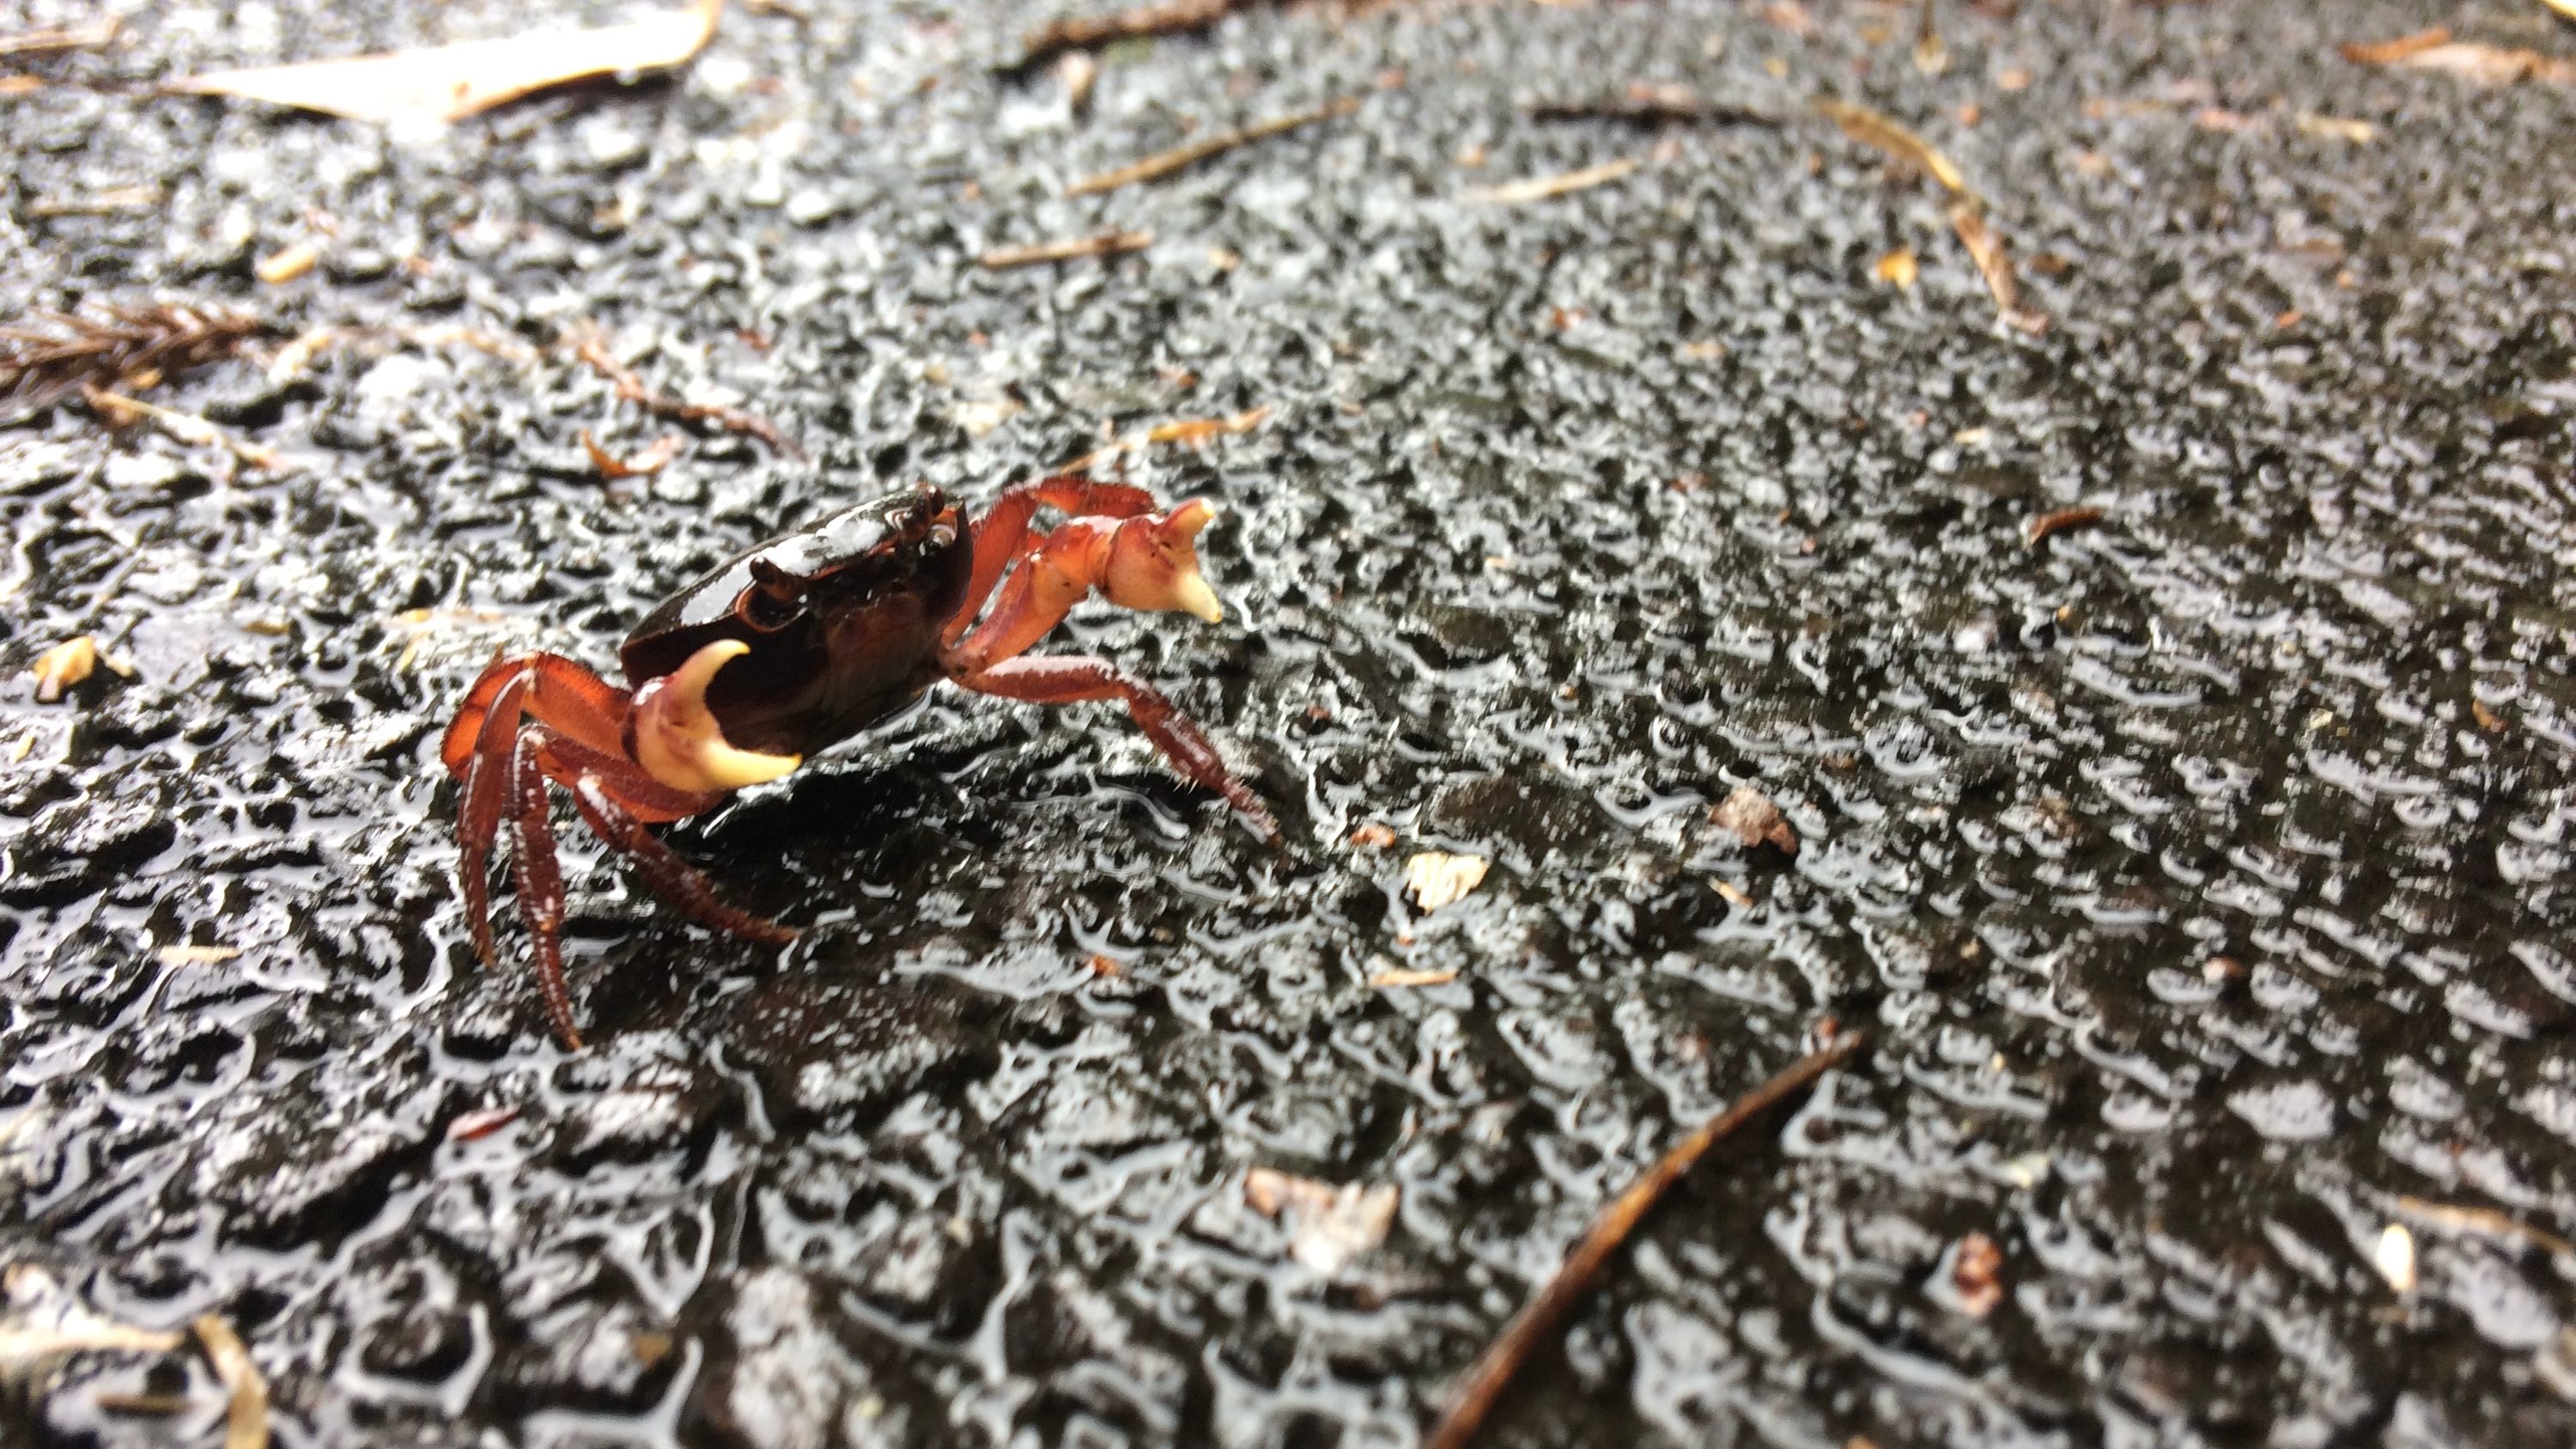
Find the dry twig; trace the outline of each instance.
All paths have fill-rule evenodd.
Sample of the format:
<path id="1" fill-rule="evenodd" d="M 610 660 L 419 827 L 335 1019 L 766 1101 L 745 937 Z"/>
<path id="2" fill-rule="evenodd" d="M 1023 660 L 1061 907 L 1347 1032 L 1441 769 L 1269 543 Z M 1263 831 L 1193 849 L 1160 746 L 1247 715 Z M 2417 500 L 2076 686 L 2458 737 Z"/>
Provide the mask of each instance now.
<path id="1" fill-rule="evenodd" d="M 87 388 L 146 382 L 235 355 L 264 330 L 264 323 L 245 315 L 186 306 L 156 305 L 103 307 L 103 317 L 39 311 L 24 325 L 0 326 L 0 422 L 34 414 Z"/>
<path id="2" fill-rule="evenodd" d="M 1124 453 L 1143 450 L 1155 444 L 1178 442 L 1190 447 L 1200 447 L 1220 436 L 1239 436 L 1260 426 L 1271 414 L 1270 406 L 1260 405 L 1229 417 L 1181 420 L 1161 424 L 1064 463 L 1051 471 L 1062 474 L 1083 474 L 1101 462 Z"/>
<path id="3" fill-rule="evenodd" d="M 88 25 L 25 32 L 0 37 L 0 56 L 44 53 L 104 46 L 114 39 L 120 28 L 120 20 L 111 16 Z"/>
<path id="4" fill-rule="evenodd" d="M 2030 519 L 2024 526 L 2025 546 L 2034 546 L 2055 533 L 2088 527 L 2100 521 L 2105 515 L 2100 507 L 2078 506 L 2056 510 Z"/>
<path id="5" fill-rule="evenodd" d="M 1521 180 L 1465 193 L 1465 201 L 1489 204 L 1516 204 L 1550 198 L 1599 186 L 1623 178 L 1637 170 L 1640 163 L 1631 157 L 1572 172 Z"/>
<path id="6" fill-rule="evenodd" d="M 1352 114 L 1359 106 L 1357 98 L 1345 97 L 1329 103 L 1226 132 L 1146 158 L 1124 167 L 1080 179 L 1067 186 L 1066 196 L 1098 194 L 1139 182 L 1157 179 L 1224 152 L 1320 121 Z"/>
<path id="7" fill-rule="evenodd" d="M 1607 1263 L 1652 1208 L 1710 1150 L 1756 1118 L 1800 1092 L 1862 1048 L 1867 1033 L 1855 1029 L 1839 1035 L 1774 1076 L 1675 1143 L 1651 1168 L 1600 1212 L 1557 1271 L 1496 1338 L 1460 1384 L 1448 1408 L 1427 1441 L 1428 1449 L 1464 1449 L 1520 1366 L 1575 1305 Z"/>
<path id="8" fill-rule="evenodd" d="M 993 248 L 980 255 L 978 264 L 988 269 L 1001 270 L 1089 257 L 1104 257 L 1140 251 L 1153 244 L 1153 232 L 1109 230 L 1088 236 L 1028 245 Z"/>
<path id="9" fill-rule="evenodd" d="M 1104 16 L 1083 18 L 1060 18 L 1028 35 L 1022 56 L 1000 68 L 1005 73 L 1021 73 L 1064 52 L 1093 48 L 1121 40 L 1190 32 L 1206 28 L 1241 5 L 1245 0 L 1169 0 L 1160 5 L 1146 5 Z"/>
<path id="10" fill-rule="evenodd" d="M 2018 330 L 2035 335 L 2046 330 L 2049 320 L 2044 313 L 2022 307 L 2018 280 L 2004 243 L 1971 202 L 1963 200 L 1951 208 L 1951 222 L 1989 289 L 2002 321 Z"/>
<path id="11" fill-rule="evenodd" d="M 736 409 L 718 406 L 691 404 L 653 390 L 609 353 L 604 342 L 595 335 L 581 338 L 575 345 L 575 356 L 611 381 L 620 399 L 635 403 L 656 416 L 688 423 L 709 423 L 725 431 L 756 437 L 776 451 L 802 459 L 804 452 L 782 435 L 776 427 L 764 419 Z"/>
<path id="12" fill-rule="evenodd" d="M 80 389 L 84 402 L 114 423 L 151 422 L 173 437 L 191 445 L 223 448 L 244 463 L 269 471 L 285 471 L 283 459 L 275 450 L 240 438 L 202 417 L 152 404 L 115 392 L 86 385 Z"/>
<path id="13" fill-rule="evenodd" d="M 1602 119 L 1641 125 L 1700 122 L 1778 126 L 1779 117 L 1751 107 L 1709 102 L 1685 86 L 1639 82 L 1630 84 L 1621 97 L 1603 100 L 1542 102 L 1530 106 L 1529 115 L 1538 120 Z"/>
<path id="14" fill-rule="evenodd" d="M 269 1442 L 268 1391 L 264 1380 L 239 1337 L 221 1317 L 210 1313 L 197 1317 L 192 1326 L 218 1377 L 230 1393 L 224 1449 L 264 1449 Z"/>
<path id="15" fill-rule="evenodd" d="M 1818 112 L 1835 123 L 1849 138 L 1872 146 L 1901 161 L 1920 168 L 1953 193 L 1974 202 L 1974 195 L 1957 165 L 1912 130 L 1875 110 L 1836 100 L 1826 99 L 1815 102 Z"/>

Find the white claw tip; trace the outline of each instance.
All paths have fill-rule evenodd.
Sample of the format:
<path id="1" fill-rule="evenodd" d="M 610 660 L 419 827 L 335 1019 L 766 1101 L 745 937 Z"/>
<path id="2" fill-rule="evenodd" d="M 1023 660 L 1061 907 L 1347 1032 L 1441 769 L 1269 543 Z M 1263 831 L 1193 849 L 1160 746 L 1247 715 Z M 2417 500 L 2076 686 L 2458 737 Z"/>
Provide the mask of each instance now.
<path id="1" fill-rule="evenodd" d="M 738 640 L 717 640 L 698 649 L 678 669 L 636 692 L 635 757 L 655 779 L 672 788 L 694 792 L 728 792 L 779 778 L 799 767 L 801 756 L 767 754 L 734 748 L 705 702 L 707 688 L 723 665 L 749 652 L 749 646 Z"/>

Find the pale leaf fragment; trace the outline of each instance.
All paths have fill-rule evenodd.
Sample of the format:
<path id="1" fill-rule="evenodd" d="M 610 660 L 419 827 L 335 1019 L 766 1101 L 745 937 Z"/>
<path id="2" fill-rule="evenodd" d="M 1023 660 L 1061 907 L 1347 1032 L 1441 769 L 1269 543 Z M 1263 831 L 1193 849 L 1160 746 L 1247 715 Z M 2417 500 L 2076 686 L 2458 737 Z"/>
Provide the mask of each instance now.
<path id="1" fill-rule="evenodd" d="M 1739 786 L 1709 814 L 1710 823 L 1734 834 L 1741 844 L 1749 848 L 1767 841 L 1788 854 L 1797 854 L 1798 843 L 1794 833 L 1777 805 L 1761 792 L 1749 786 Z"/>
<path id="2" fill-rule="evenodd" d="M 1373 1187 L 1358 1183 L 1338 1186 L 1261 1167 L 1248 1171 L 1244 1186 L 1246 1204 L 1267 1217 L 1287 1217 L 1291 1226 L 1291 1257 L 1319 1275 L 1331 1276 L 1382 1244 L 1391 1229 L 1400 1200 L 1400 1189 L 1392 1183 Z"/>
<path id="3" fill-rule="evenodd" d="M 1476 889 L 1488 872 L 1490 862 L 1483 857 L 1433 851 L 1416 854 L 1407 861 L 1407 887 L 1421 910 L 1429 914 L 1455 903 Z"/>
<path id="4" fill-rule="evenodd" d="M 723 0 L 701 0 L 687 9 L 659 12 L 625 24 L 587 29 L 559 29 L 389 53 L 219 72 L 168 82 L 163 89 L 178 93 L 233 96 L 366 121 L 431 125 L 454 121 L 547 87 L 616 72 L 667 68 L 689 60 L 709 41 L 721 16 Z"/>
<path id="5" fill-rule="evenodd" d="M 157 959 L 166 966 L 204 965 L 219 964 L 235 960 L 243 954 L 240 949 L 233 947 L 190 944 L 181 944 L 162 948 L 156 954 Z"/>

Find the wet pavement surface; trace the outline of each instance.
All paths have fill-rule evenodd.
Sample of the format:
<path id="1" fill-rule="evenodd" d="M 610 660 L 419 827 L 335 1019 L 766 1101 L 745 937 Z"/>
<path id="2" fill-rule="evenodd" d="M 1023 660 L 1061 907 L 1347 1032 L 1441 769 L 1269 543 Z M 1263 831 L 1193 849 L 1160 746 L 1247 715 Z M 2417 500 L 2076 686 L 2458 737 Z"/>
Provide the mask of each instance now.
<path id="1" fill-rule="evenodd" d="M 157 1330 L 223 1314 L 267 1377 L 280 1444 L 1404 1445 L 1596 1209 L 1682 1131 L 1802 1052 L 1822 1018 L 1872 1027 L 1877 1049 L 1689 1180 L 1498 1410 L 1492 1444 L 2563 1444 L 2576 1441 L 2576 768 L 2576 197 L 2563 182 L 2576 89 L 2350 65 L 2333 48 L 2425 27 L 2576 55 L 2539 6 L 2023 6 L 2009 18 L 1945 13 L 1946 73 L 1914 66 L 1911 7 L 1291 6 L 1108 52 L 1082 113 L 1051 71 L 994 76 L 1046 8 L 737 7 L 687 70 L 534 98 L 426 139 L 242 104 L 57 88 L 6 98 L 0 313 L 160 297 L 372 332 L 277 378 L 233 360 L 145 394 L 278 452 L 276 470 L 69 405 L 0 428 L 7 666 L 84 632 L 129 666 L 43 705 L 22 673 L 0 688 L 0 1246 L 10 1328 L 78 1312 Z M 941 691 L 895 725 L 669 834 L 740 902 L 809 929 L 782 951 L 695 931 L 565 823 L 578 1055 L 551 1043 L 512 916 L 498 974 L 473 964 L 436 732 L 495 650 L 553 647 L 599 665 L 660 594 L 769 532 L 915 480 L 976 500 L 1121 435 L 1259 408 L 1246 434 L 1130 454 L 1129 480 L 1225 508 L 1203 543 L 1226 622 L 1086 611 L 1047 648 L 1104 652 L 1171 688 L 1281 815 L 1284 852 L 1169 775 L 1110 706 L 1037 709 Z M 266 4 L 142 7 L 110 50 L 15 62 L 22 74 L 128 80 L 510 32 L 527 7 L 458 2 L 324 17 Z M 214 1443 L 223 1395 L 194 1356 L 101 1352 L 7 1362 L 7 1443 Z M 1805 110 L 1829 95 L 1912 125 L 1982 194 L 2047 330 L 2002 327 L 1934 186 Z M 773 418 L 809 458 L 708 428 L 659 476 L 604 484 L 578 437 L 631 456 L 667 432 L 562 346 L 587 327 L 656 388 Z M 1255 1169 L 1398 1193 L 1383 1245 L 1336 1245 L 1246 1202 Z M 1357 111 L 1101 197 L 1065 184 L 1224 128 L 1350 96 Z M 1785 125 L 1536 119 L 1531 103 L 1617 97 L 1642 80 L 1776 113 Z M 1154 233 L 1139 255 L 989 272 L 979 253 L 1118 227 Z M 1433 914 L 1405 894 L 1406 859 L 1432 849 L 1491 859 L 1480 888 Z M 1627 159 L 1632 175 L 1521 205 L 1470 192 Z M 1710 820 L 1740 787 L 1782 808 L 1795 854 Z M 253 265 L 328 227 L 318 267 L 271 286 Z M 1874 274 L 1910 246 L 1910 290 Z"/>

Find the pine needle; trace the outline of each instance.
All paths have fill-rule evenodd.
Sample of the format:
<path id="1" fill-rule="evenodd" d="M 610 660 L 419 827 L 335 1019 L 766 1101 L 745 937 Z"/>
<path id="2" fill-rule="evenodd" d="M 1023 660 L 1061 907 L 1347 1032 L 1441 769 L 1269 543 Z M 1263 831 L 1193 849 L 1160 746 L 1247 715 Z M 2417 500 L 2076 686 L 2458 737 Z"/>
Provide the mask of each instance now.
<path id="1" fill-rule="evenodd" d="M 266 326 L 247 315 L 181 305 L 104 306 L 96 316 L 37 311 L 21 324 L 0 326 L 0 422 L 13 421 L 40 412 L 88 387 L 136 386 L 235 355 Z"/>

